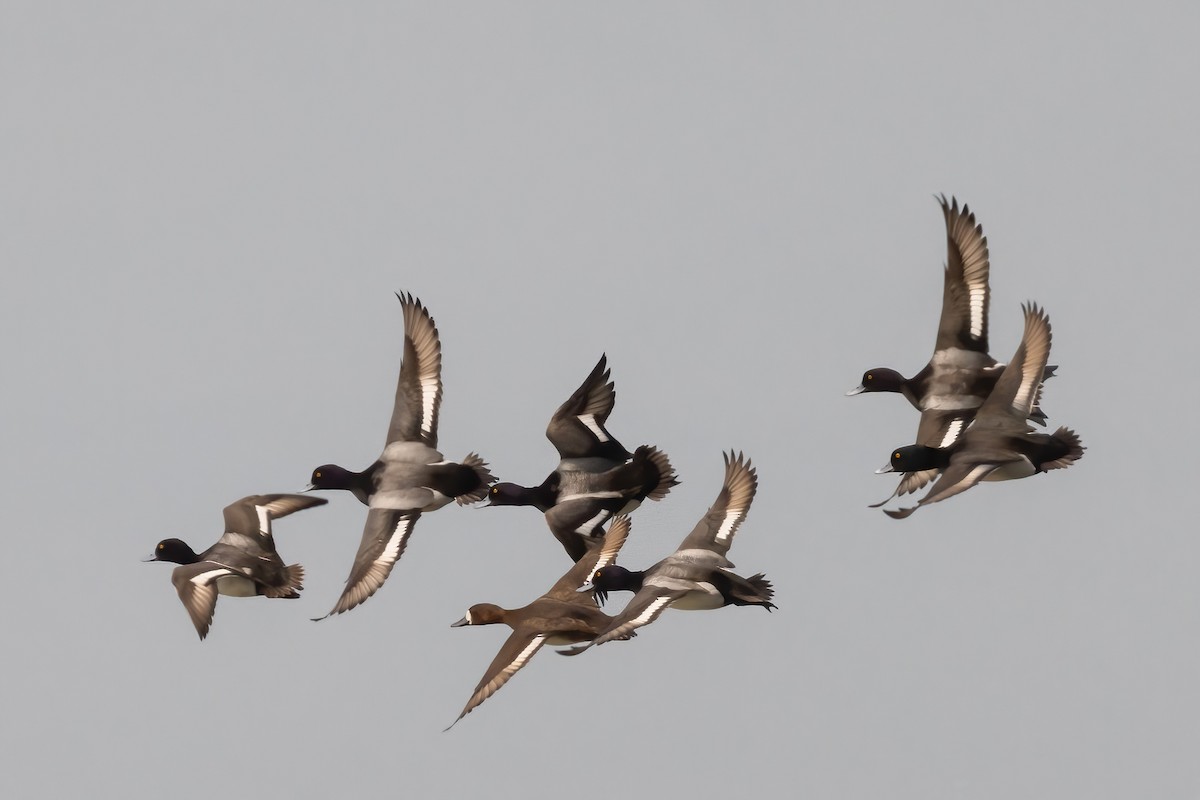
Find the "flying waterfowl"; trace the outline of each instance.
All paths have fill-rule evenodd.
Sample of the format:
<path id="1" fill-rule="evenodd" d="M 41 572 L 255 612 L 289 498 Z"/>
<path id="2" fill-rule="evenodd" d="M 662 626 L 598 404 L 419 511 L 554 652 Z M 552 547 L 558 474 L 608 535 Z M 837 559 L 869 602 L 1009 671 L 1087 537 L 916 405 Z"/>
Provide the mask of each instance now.
<path id="1" fill-rule="evenodd" d="M 207 636 L 213 617 L 218 594 L 241 597 L 298 598 L 305 572 L 300 564 L 285 565 L 276 550 L 271 530 L 271 521 L 303 509 L 326 504 L 327 500 L 313 496 L 289 494 L 266 494 L 247 496 L 224 508 L 225 532 L 216 543 L 198 555 L 181 539 L 171 538 L 160 541 L 149 561 L 164 561 L 182 565 L 173 570 L 172 581 L 202 641 Z"/>
<path id="2" fill-rule="evenodd" d="M 473 605 L 452 627 L 503 623 L 514 629 L 482 677 L 460 715 L 447 730 L 496 692 L 546 644 L 563 645 L 587 641 L 609 626 L 613 618 L 600 610 L 593 598 L 576 590 L 594 570 L 603 568 L 613 561 L 628 536 L 630 520 L 625 516 L 617 516 L 613 521 L 599 546 L 593 547 L 542 596 L 522 608 L 508 610 L 489 603 Z"/>
<path id="3" fill-rule="evenodd" d="M 717 499 L 674 553 L 648 569 L 636 581 L 640 587 L 623 611 L 599 634 L 589 642 L 560 652 L 565 655 L 577 655 L 590 647 L 615 639 L 629 638 L 637 629 L 654 621 L 669 607 L 685 610 L 708 610 L 730 605 L 758 605 L 770 610 L 774 608 L 772 585 L 759 574 L 746 579 L 730 571 L 734 566 L 726 557 L 735 534 L 746 517 L 757 488 L 757 475 L 749 460 L 731 452 L 724 455 L 725 478 Z M 633 589 L 631 574 L 609 567 L 598 568 L 593 574 L 592 586 L 602 600 L 609 589 Z"/>
<path id="4" fill-rule="evenodd" d="M 941 470 L 937 480 L 916 507 L 884 511 L 892 518 L 901 519 L 911 515 L 917 507 L 942 500 L 967 490 L 983 480 L 1007 480 L 1021 478 L 1049 470 L 1066 468 L 1082 457 L 1085 449 L 1074 431 L 1061 426 L 1052 434 L 1034 433 L 1027 423 L 1028 415 L 1037 402 L 1051 343 L 1051 327 L 1047 314 L 1034 304 L 1023 305 L 1025 320 L 1024 336 L 1009 366 L 968 427 L 947 447 L 941 448 L 918 444 L 897 448 L 880 472 L 897 471 Z"/>
<path id="5" fill-rule="evenodd" d="M 910 379 L 893 369 L 877 368 L 866 371 L 859 386 L 849 391 L 847 395 L 874 392 L 897 392 L 903 394 L 918 411 L 959 412 L 967 422 L 993 390 L 1005 367 L 990 356 L 988 351 L 989 281 L 990 266 L 987 240 L 966 204 L 960 209 L 955 198 L 947 201 L 944 195 L 939 197 L 947 232 L 947 259 L 944 271 L 943 302 L 933 356 L 924 368 Z M 1035 403 L 1030 412 L 1030 420 L 1045 424 L 1045 415 Z M 1056 366 L 1044 368 L 1042 380 L 1053 376 Z"/>
<path id="6" fill-rule="evenodd" d="M 493 478 L 482 457 L 472 452 L 460 463 L 447 461 L 437 449 L 439 407 L 442 398 L 441 347 L 436 323 L 419 300 L 408 294 L 397 294 L 404 314 L 404 353 L 398 380 L 394 406 L 383 454 L 363 472 L 354 472 L 330 463 L 313 470 L 310 489 L 347 489 L 369 508 L 362 538 L 344 590 L 331 611 L 320 619 L 347 611 L 367 600 L 383 585 L 406 546 L 419 515 L 440 508 L 453 500 L 462 505 L 484 500 Z"/>
<path id="7" fill-rule="evenodd" d="M 559 464 L 540 486 L 529 487 L 503 482 L 491 486 L 488 505 L 531 505 L 543 512 L 551 530 L 574 562 L 583 557 L 602 535 L 604 524 L 615 515 L 631 513 L 644 499 L 661 500 L 678 483 L 667 455 L 648 445 L 639 446 L 632 455 L 606 430 L 605 425 L 615 403 L 615 391 L 606 361 L 604 354 L 581 385 L 553 414 L 545 433 L 560 455 Z"/>

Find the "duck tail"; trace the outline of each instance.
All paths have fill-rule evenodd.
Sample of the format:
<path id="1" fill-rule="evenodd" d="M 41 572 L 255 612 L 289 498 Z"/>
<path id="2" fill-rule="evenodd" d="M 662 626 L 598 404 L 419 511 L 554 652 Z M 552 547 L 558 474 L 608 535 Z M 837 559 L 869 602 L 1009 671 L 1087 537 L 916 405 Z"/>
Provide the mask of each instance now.
<path id="1" fill-rule="evenodd" d="M 1082 445 L 1080 438 L 1073 430 L 1065 427 L 1059 427 L 1051 437 L 1056 446 L 1057 457 L 1050 461 L 1041 464 L 1040 469 L 1044 471 L 1054 469 L 1067 468 L 1082 457 L 1086 447 Z"/>
<path id="2" fill-rule="evenodd" d="M 770 581 L 766 579 L 763 573 L 758 573 L 747 578 L 746 581 L 753 591 L 754 596 L 745 598 L 748 602 L 745 604 L 759 605 L 770 611 L 778 607 L 772 602 L 773 596 L 773 587 Z"/>
<path id="3" fill-rule="evenodd" d="M 286 584 L 278 587 L 270 587 L 264 590 L 264 595 L 271 598 L 279 598 L 294 599 L 300 597 L 299 592 L 304 589 L 303 584 L 305 572 L 303 566 L 298 563 L 284 567 Z"/>
<path id="4" fill-rule="evenodd" d="M 455 500 L 460 505 L 466 505 L 481 501 L 488 496 L 490 486 L 496 479 L 490 472 L 487 464 L 480 455 L 473 452 L 467 455 L 460 464 L 473 471 L 478 481 L 477 485 L 466 493 L 456 496 Z"/>
<path id="5" fill-rule="evenodd" d="M 633 457 L 633 463 L 639 465 L 645 477 L 643 488 L 646 497 L 651 500 L 658 501 L 665 497 L 671 488 L 679 483 L 669 459 L 666 454 L 654 447 L 646 445 L 638 446 Z"/>

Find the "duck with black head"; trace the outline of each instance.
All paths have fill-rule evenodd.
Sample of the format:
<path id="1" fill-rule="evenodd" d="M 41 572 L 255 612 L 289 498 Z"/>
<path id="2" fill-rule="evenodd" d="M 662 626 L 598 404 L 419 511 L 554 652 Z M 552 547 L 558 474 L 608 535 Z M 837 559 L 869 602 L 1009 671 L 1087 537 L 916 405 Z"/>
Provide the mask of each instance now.
<path id="1" fill-rule="evenodd" d="M 382 455 L 361 473 L 331 463 L 313 469 L 310 489 L 347 490 L 369 508 L 360 544 L 343 591 L 328 616 L 345 612 L 366 601 L 382 586 L 403 553 L 419 515 L 439 509 L 453 501 L 462 505 L 484 500 L 494 479 L 482 457 L 472 452 L 460 463 L 446 460 L 437 449 L 439 413 L 443 390 L 441 372 L 442 353 L 438 330 L 428 310 L 411 294 L 398 295 L 404 315 L 404 353 L 397 385 L 392 415 Z"/>

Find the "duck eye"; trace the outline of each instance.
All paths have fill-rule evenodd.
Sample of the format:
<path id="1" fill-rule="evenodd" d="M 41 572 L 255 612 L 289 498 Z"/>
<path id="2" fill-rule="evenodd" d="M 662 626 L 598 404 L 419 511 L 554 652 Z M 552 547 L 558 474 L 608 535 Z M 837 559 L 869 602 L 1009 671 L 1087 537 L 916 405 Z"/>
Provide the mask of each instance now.
<path id="1" fill-rule="evenodd" d="M 869 380 L 873 380 L 873 374 L 868 373 L 866 376 L 866 380 L 871 381 Z"/>
<path id="2" fill-rule="evenodd" d="M 161 543 L 158 545 L 158 549 L 161 550 L 165 549 L 165 545 L 162 543 Z"/>
<path id="3" fill-rule="evenodd" d="M 316 471 L 315 473 L 314 471 L 314 478 L 318 478 L 317 479 L 321 478 L 321 473 L 320 471 Z"/>
<path id="4" fill-rule="evenodd" d="M 497 494 L 500 492 L 499 491 L 498 487 L 492 487 L 491 492 L 493 494 Z"/>
<path id="5" fill-rule="evenodd" d="M 895 452 L 893 455 L 894 460 L 895 459 L 899 459 L 901 456 L 899 452 Z"/>

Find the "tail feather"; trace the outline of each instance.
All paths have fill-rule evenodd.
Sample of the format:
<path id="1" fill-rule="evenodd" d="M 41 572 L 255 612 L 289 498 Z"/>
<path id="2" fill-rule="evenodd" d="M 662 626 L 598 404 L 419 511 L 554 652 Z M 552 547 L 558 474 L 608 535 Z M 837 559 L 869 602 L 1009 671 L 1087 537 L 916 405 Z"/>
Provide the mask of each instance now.
<path id="1" fill-rule="evenodd" d="M 298 563 L 284 567 L 286 584 L 282 586 L 264 588 L 263 595 L 272 598 L 279 598 L 294 599 L 300 597 L 299 592 L 303 590 L 304 570 L 303 566 Z"/>
<path id="2" fill-rule="evenodd" d="M 642 445 L 637 448 L 634 455 L 634 462 L 642 465 L 646 472 L 646 479 L 642 486 L 647 498 L 654 501 L 662 500 L 668 493 L 670 488 L 679 484 L 669 459 L 666 454 L 654 447 L 646 445 Z"/>
<path id="3" fill-rule="evenodd" d="M 470 468 L 478 479 L 478 485 L 467 493 L 456 496 L 455 500 L 460 505 L 466 505 L 481 501 L 488 496 L 490 485 L 496 481 L 495 477 L 491 474 L 487 464 L 478 454 L 471 452 L 461 462 L 462 466 Z"/>
<path id="4" fill-rule="evenodd" d="M 1052 434 L 1052 439 L 1064 449 L 1065 453 L 1050 461 L 1040 464 L 1039 468 L 1043 471 L 1066 468 L 1082 457 L 1086 447 L 1082 445 L 1080 438 L 1072 429 L 1061 427 Z"/>
<path id="5" fill-rule="evenodd" d="M 752 604 L 761 605 L 769 611 L 778 607 L 772 602 L 774 592 L 771 582 L 766 579 L 763 573 L 758 573 L 747 578 L 746 581 L 753 589 L 756 596 L 753 600 Z"/>

